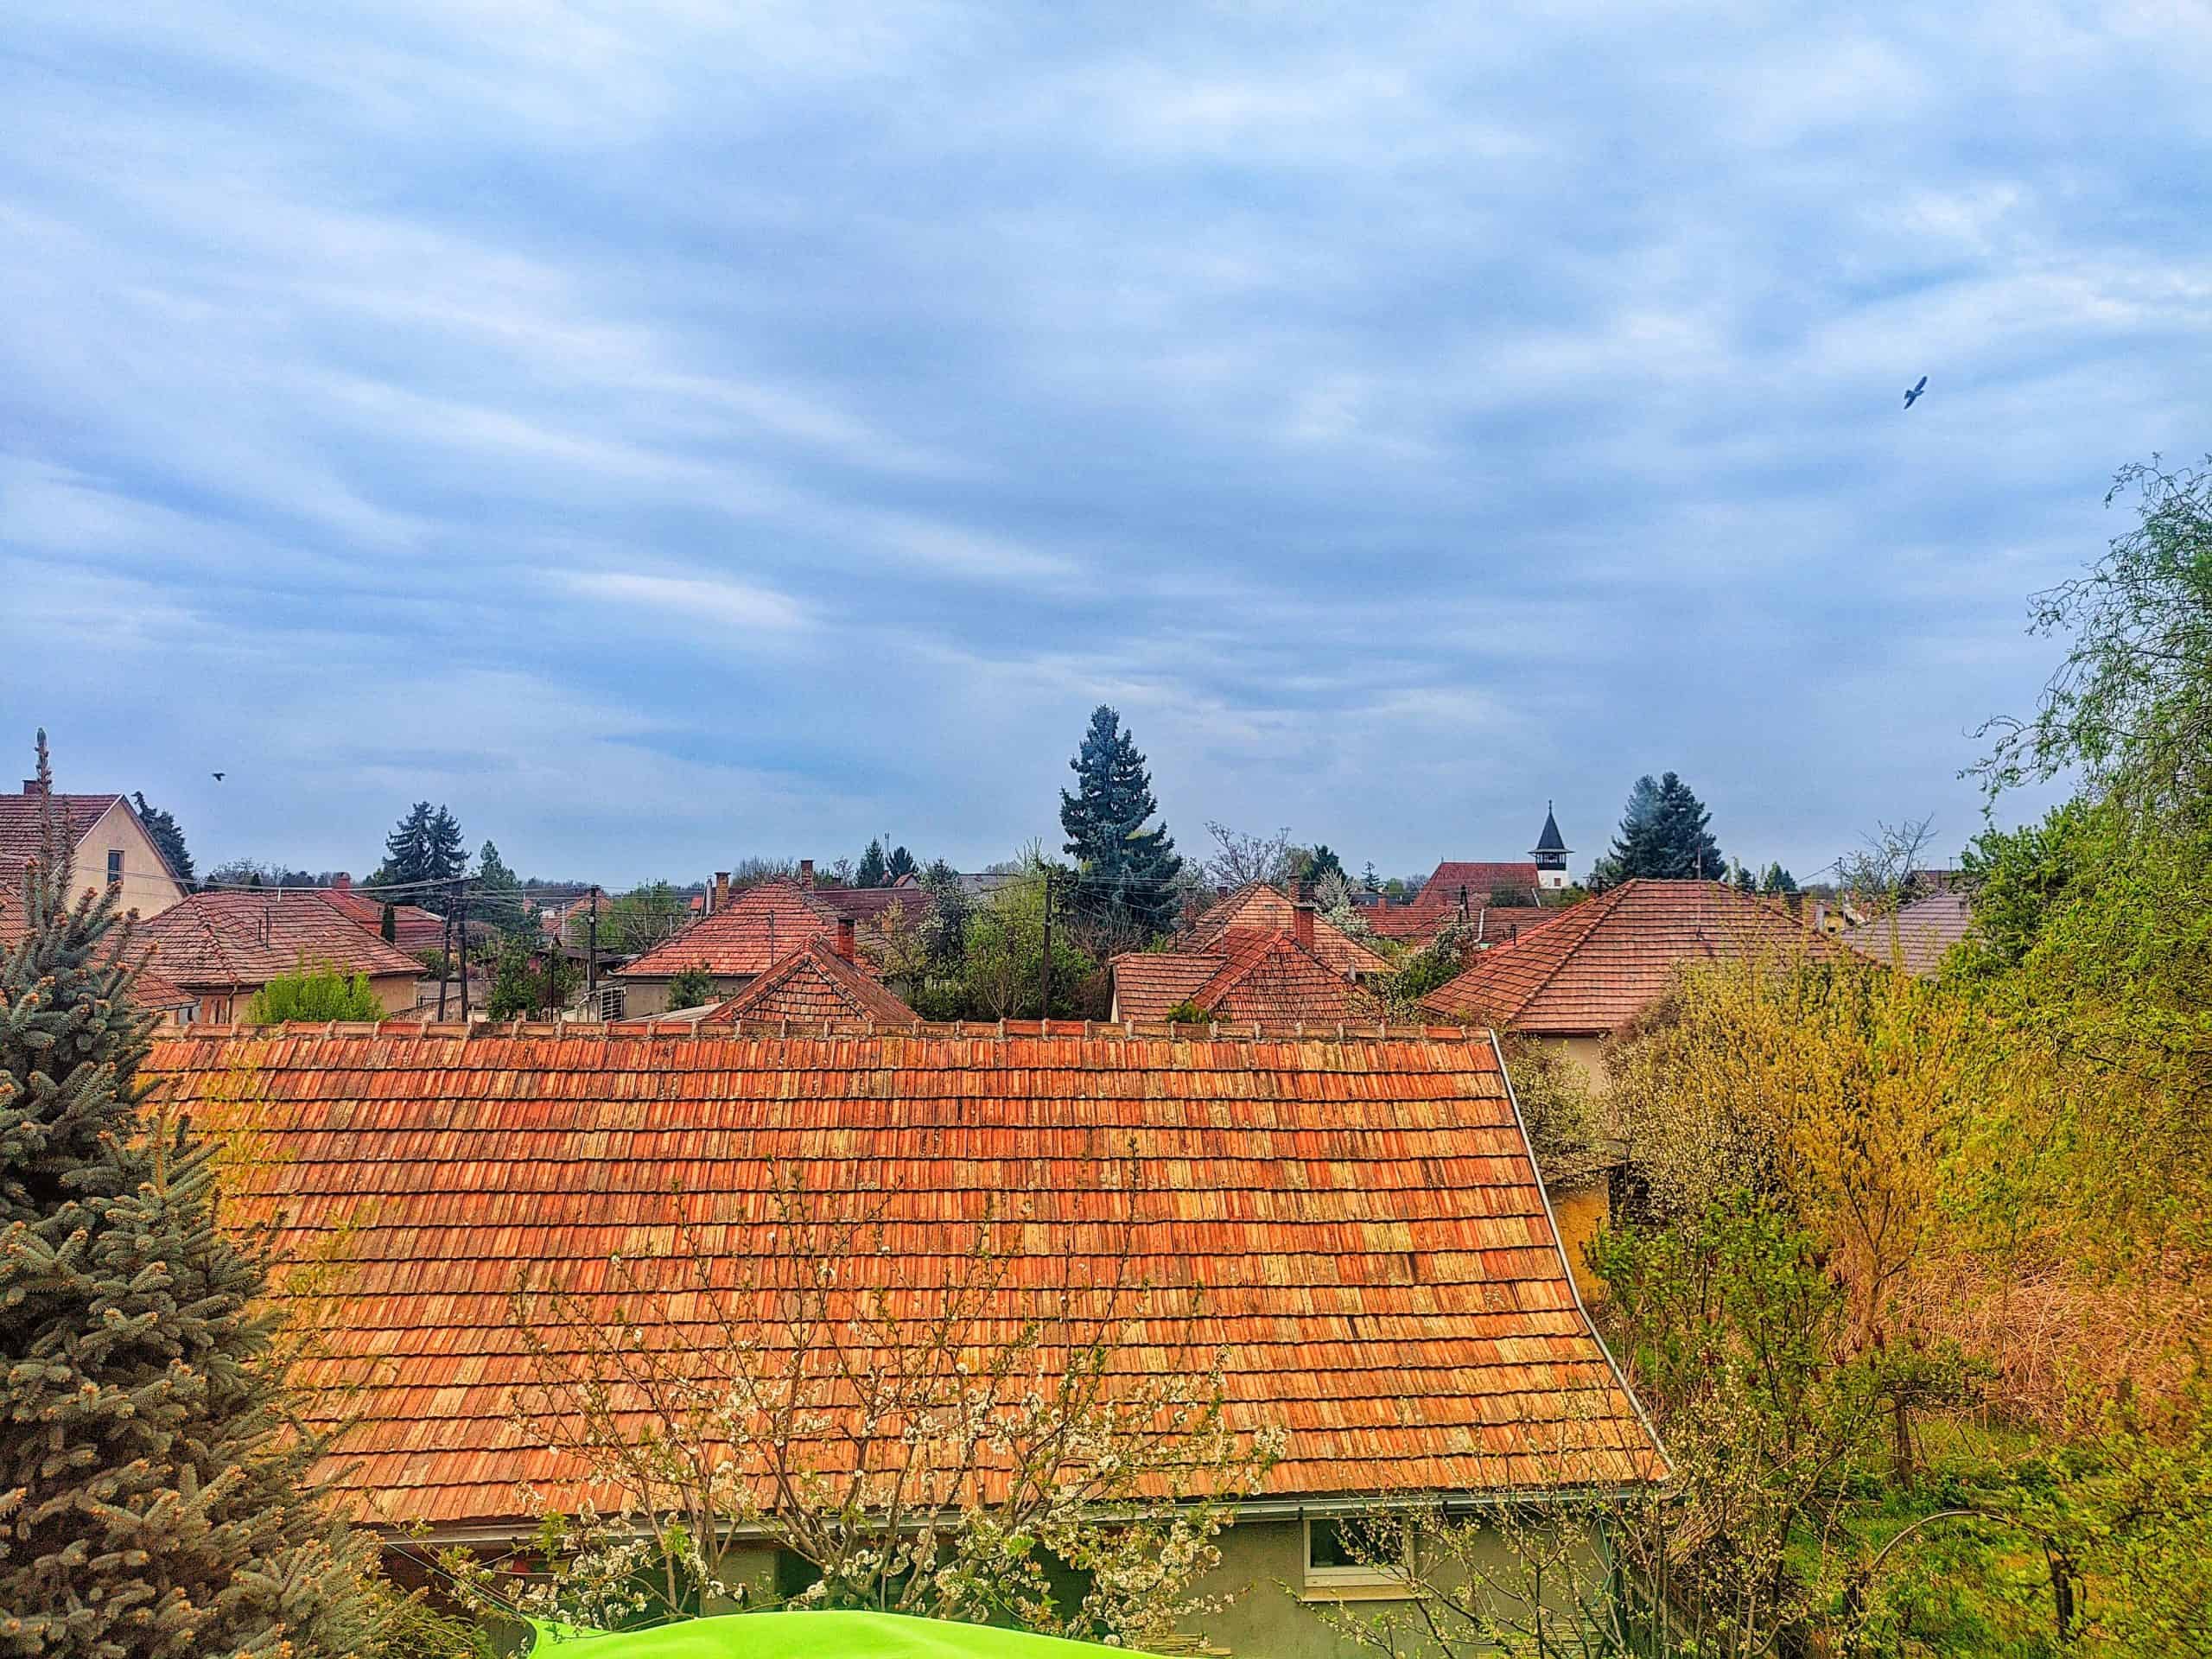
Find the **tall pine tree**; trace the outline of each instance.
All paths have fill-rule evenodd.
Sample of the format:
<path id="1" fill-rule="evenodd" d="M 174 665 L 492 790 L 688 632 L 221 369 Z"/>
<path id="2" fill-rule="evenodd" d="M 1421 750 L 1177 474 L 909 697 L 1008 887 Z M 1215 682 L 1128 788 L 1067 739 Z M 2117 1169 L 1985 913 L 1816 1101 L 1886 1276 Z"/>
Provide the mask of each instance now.
<path id="1" fill-rule="evenodd" d="M 1078 860 L 1078 901 L 1085 915 L 1103 925 L 1155 933 L 1168 925 L 1177 909 L 1175 882 L 1183 865 L 1165 824 L 1146 828 L 1157 811 L 1145 760 L 1113 709 L 1102 704 L 1095 710 L 1077 754 L 1069 764 L 1079 779 L 1075 794 L 1062 791 L 1061 819 L 1066 838 L 1064 849 Z"/>
<path id="2" fill-rule="evenodd" d="M 1708 829 L 1710 814 L 1677 773 L 1669 772 L 1655 783 L 1648 775 L 1638 779 L 1631 792 L 1617 837 L 1598 874 L 1605 885 L 1635 878 L 1669 880 L 1719 880 L 1726 874 L 1726 863 Z"/>
<path id="3" fill-rule="evenodd" d="M 188 883 L 195 880 L 195 871 L 180 825 L 169 811 L 151 807 L 142 792 L 134 792 L 132 798 L 139 817 L 175 876 L 181 882 Z"/>
<path id="4" fill-rule="evenodd" d="M 459 823 L 442 804 L 434 810 L 426 800 L 416 803 L 387 837 L 385 860 L 372 878 L 371 886 L 385 889 L 383 898 L 414 903 L 442 913 L 448 908 L 450 886 L 466 869 L 467 859 Z"/>
<path id="5" fill-rule="evenodd" d="M 362 1549 L 317 1497 L 306 1472 L 324 1446 L 296 1430 L 271 1353 L 264 1262 L 216 1226 L 213 1142 L 141 1106 L 147 1091 L 138 1078 L 153 1021 L 131 1004 L 129 935 L 111 890 L 69 900 L 74 880 L 69 842 L 49 811 L 23 895 L 28 933 L 0 962 L 0 1655 L 131 1659 L 357 1653 L 370 1637 Z M 41 732 L 38 776 L 50 775 Z"/>
<path id="6" fill-rule="evenodd" d="M 887 864 L 880 838 L 871 840 L 864 852 L 854 876 L 854 886 L 861 888 L 872 888 L 885 885 Z"/>

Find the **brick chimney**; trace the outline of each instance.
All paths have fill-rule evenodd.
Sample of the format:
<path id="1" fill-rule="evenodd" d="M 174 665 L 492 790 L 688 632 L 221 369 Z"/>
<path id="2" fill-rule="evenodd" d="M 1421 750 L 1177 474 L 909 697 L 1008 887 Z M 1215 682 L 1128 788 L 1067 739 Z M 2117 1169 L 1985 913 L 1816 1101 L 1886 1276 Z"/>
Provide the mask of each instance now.
<path id="1" fill-rule="evenodd" d="M 799 884 L 803 888 L 812 889 L 815 885 L 814 861 L 810 858 L 805 858 L 799 861 Z"/>
<path id="2" fill-rule="evenodd" d="M 728 871 L 716 871 L 715 874 L 713 893 L 712 911 L 717 914 L 727 908 L 729 902 L 730 892 L 729 883 L 730 874 Z"/>
<path id="3" fill-rule="evenodd" d="M 331 887 L 336 891 L 350 891 L 352 885 L 350 874 L 346 872 L 337 872 L 331 878 Z"/>
<path id="4" fill-rule="evenodd" d="M 22 779 L 22 792 L 24 797 L 37 797 L 42 793 L 39 780 L 35 778 Z"/>
<path id="5" fill-rule="evenodd" d="M 854 960 L 855 947 L 855 925 L 853 918 L 842 916 L 837 918 L 835 947 L 838 955 L 849 962 Z"/>
<path id="6" fill-rule="evenodd" d="M 1300 899 L 1294 905 L 1292 934 L 1296 944 L 1309 953 L 1315 949 L 1315 905 L 1309 900 Z"/>

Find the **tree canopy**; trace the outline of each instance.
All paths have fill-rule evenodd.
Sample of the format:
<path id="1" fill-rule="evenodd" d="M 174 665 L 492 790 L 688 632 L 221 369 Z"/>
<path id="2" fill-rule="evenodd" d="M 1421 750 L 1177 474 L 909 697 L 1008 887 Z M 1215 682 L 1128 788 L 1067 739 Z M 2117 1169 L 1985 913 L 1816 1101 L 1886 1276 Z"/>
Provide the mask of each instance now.
<path id="1" fill-rule="evenodd" d="M 1681 778 L 1670 770 L 1656 781 L 1647 773 L 1633 785 L 1612 848 L 1592 870 L 1592 886 L 1603 887 L 1638 878 L 1668 880 L 1722 879 L 1727 864 L 1708 828 L 1710 814 Z"/>
<path id="2" fill-rule="evenodd" d="M 170 812 L 152 806 L 142 792 L 134 792 L 132 799 L 139 817 L 170 869 L 181 881 L 189 883 L 194 880 L 194 868 L 181 828 Z"/>
<path id="3" fill-rule="evenodd" d="M 1078 903 L 1089 918 L 1100 925 L 1126 924 L 1147 932 L 1160 931 L 1176 911 L 1175 882 L 1183 867 L 1165 823 L 1150 824 L 1158 810 L 1144 757 L 1111 707 L 1101 705 L 1095 710 L 1078 753 L 1068 764 L 1078 778 L 1077 791 L 1061 792 L 1061 821 L 1066 837 L 1063 849 L 1078 861 Z"/>
<path id="4" fill-rule="evenodd" d="M 416 803 L 386 838 L 386 859 L 372 877 L 371 887 L 401 890 L 384 896 L 397 898 L 442 912 L 447 907 L 448 886 L 463 874 L 467 865 L 461 826 L 442 804 L 434 810 L 426 800 Z"/>

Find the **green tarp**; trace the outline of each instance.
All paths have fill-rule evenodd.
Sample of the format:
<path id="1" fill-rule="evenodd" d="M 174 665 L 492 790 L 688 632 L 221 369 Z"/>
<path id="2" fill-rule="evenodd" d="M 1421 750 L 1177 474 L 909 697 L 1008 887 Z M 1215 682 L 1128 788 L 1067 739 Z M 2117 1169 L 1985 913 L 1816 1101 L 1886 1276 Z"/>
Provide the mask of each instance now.
<path id="1" fill-rule="evenodd" d="M 827 1611 L 743 1614 L 703 1618 L 638 1632 L 608 1635 L 570 1635 L 540 1625 L 529 1659 L 1084 1659 L 1126 1650 L 992 1627 L 872 1612 Z"/>

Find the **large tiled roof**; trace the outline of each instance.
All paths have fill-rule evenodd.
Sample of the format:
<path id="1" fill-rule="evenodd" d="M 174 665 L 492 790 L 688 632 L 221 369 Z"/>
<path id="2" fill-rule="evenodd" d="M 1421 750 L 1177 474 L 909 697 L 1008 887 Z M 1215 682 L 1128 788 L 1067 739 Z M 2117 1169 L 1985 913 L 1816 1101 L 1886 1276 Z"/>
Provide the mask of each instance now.
<path id="1" fill-rule="evenodd" d="M 888 912 L 898 912 L 903 923 L 913 923 L 931 906 L 931 893 L 917 884 L 867 888 L 818 887 L 811 890 L 813 898 L 836 915 L 852 919 L 858 923 L 880 926 Z"/>
<path id="2" fill-rule="evenodd" d="M 1714 882 L 1634 880 L 1573 907 L 1516 942 L 1482 952 L 1464 972 L 1427 998 L 1423 1006 L 1449 1017 L 1478 1019 L 1522 1032 L 1560 1034 L 1606 1033 L 1620 1029 L 1664 993 L 1682 963 L 1779 949 L 1833 953 L 1825 940 L 1770 903 Z"/>
<path id="3" fill-rule="evenodd" d="M 791 881 L 777 880 L 732 893 L 728 907 L 691 924 L 672 938 L 615 972 L 624 977 L 664 978 L 696 968 L 722 977 L 756 976 L 814 937 L 833 935 L 837 916 L 812 893 Z"/>
<path id="4" fill-rule="evenodd" d="M 305 963 L 377 977 L 423 974 L 421 964 L 367 929 L 347 919 L 314 893 L 301 891 L 207 891 L 196 893 L 137 925 L 137 938 L 152 948 L 151 969 L 163 978 L 192 990 L 259 986 Z"/>
<path id="5" fill-rule="evenodd" d="M 1173 942 L 1179 950 L 1205 952 L 1213 950 L 1221 936 L 1232 929 L 1259 930 L 1290 934 L 1294 923 L 1294 902 L 1288 895 L 1266 883 L 1252 882 L 1235 890 L 1199 915 Z M 1315 918 L 1315 952 L 1328 967 L 1347 974 L 1379 974 L 1389 972 L 1391 964 L 1372 950 L 1324 918 Z"/>
<path id="6" fill-rule="evenodd" d="M 1284 1025 L 1321 1024 L 1375 1017 L 1374 1003 L 1344 974 L 1333 970 L 1288 934 L 1264 929 L 1229 929 L 1204 953 L 1129 953 L 1113 959 L 1116 1012 L 1123 1019 L 1156 1020 L 1185 1002 L 1218 1020 Z"/>
<path id="7" fill-rule="evenodd" d="M 1361 915 L 1371 931 L 1379 937 L 1419 944 L 1437 931 L 1446 919 L 1441 912 L 1412 905 L 1383 904 L 1363 910 Z"/>
<path id="8" fill-rule="evenodd" d="M 793 1020 L 811 1024 L 836 1020 L 872 1021 L 893 1028 L 919 1024 L 919 1016 L 896 996 L 842 956 L 830 941 L 817 936 L 769 968 L 708 1016 L 708 1023 L 728 1023 L 739 1020 Z"/>
<path id="9" fill-rule="evenodd" d="M 335 1466 L 391 1522 L 456 1526 L 520 1519 L 519 1482 L 572 1509 L 584 1475 L 514 1424 L 511 1391 L 534 1375 L 510 1313 L 518 1274 L 557 1281 L 610 1320 L 618 1298 L 678 1351 L 723 1339 L 694 1296 L 641 1304 L 607 1269 L 611 1255 L 653 1286 L 692 1290 L 695 1261 L 726 1290 L 772 1270 L 779 1185 L 881 1215 L 881 1243 L 852 1256 L 853 1280 L 944 1285 L 986 1215 L 1021 1214 L 998 1238 L 1010 1259 L 999 1293 L 1008 1326 L 1047 1312 L 1051 1286 L 1101 1276 L 1116 1259 L 1163 1296 L 1202 1292 L 1195 1332 L 1166 1319 L 1139 1325 L 1125 1375 L 1201 1364 L 1181 1342 L 1226 1351 L 1232 1427 L 1287 1431 L 1269 1496 L 1509 1491 L 1658 1475 L 1656 1448 L 1580 1306 L 1491 1042 L 1437 1029 L 1334 1039 L 1217 1039 L 1077 1026 L 928 1027 L 916 1033 L 786 1035 L 748 1022 L 725 1034 L 548 1027 L 497 1033 L 353 1027 L 256 1034 L 202 1028 L 157 1041 L 146 1073 L 183 1104 L 239 1096 L 269 1149 L 235 1200 L 246 1218 L 276 1217 L 294 1249 L 343 1240 L 347 1272 L 325 1282 L 346 1304 L 299 1380 L 359 1421 Z"/>
<path id="10" fill-rule="evenodd" d="M 1970 897 L 1963 890 L 1948 889 L 1930 893 L 1849 931 L 1843 938 L 1855 950 L 1876 961 L 1922 977 L 1934 975 L 1948 952 L 1966 938 L 1973 922 Z"/>
<path id="11" fill-rule="evenodd" d="M 1568 906 L 1482 906 L 1472 909 L 1470 925 L 1475 943 L 1487 946 L 1511 943 L 1537 928 L 1548 925 L 1567 913 Z"/>

